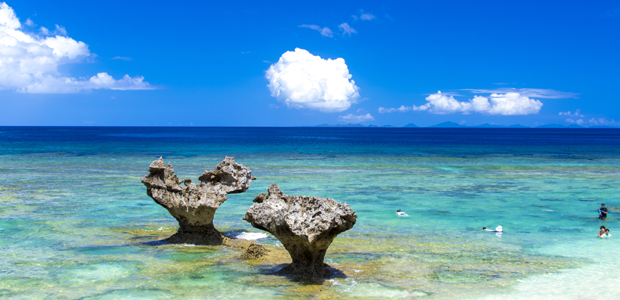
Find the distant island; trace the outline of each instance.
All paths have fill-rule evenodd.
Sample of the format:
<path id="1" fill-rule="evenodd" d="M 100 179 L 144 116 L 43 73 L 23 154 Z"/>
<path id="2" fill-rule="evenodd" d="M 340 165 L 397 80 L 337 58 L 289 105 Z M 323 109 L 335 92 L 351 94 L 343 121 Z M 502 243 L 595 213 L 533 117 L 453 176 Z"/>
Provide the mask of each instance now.
<path id="1" fill-rule="evenodd" d="M 309 127 L 330 127 L 353 128 L 529 128 L 556 129 L 567 128 L 571 129 L 588 128 L 617 128 L 619 127 L 603 126 L 593 126 L 587 127 L 575 124 L 566 125 L 556 124 L 545 124 L 534 127 L 525 126 L 520 124 L 508 125 L 510 126 L 484 123 L 484 124 L 469 126 L 463 125 L 453 122 L 444 122 L 434 125 L 425 127 L 421 127 L 411 123 L 405 125 L 401 127 L 400 126 L 386 125 L 381 126 L 372 124 L 370 125 L 364 125 L 351 123 L 345 124 L 337 124 L 333 125 L 327 124 L 323 124 Z M 307 127 L 306 125 L 301 127 Z"/>

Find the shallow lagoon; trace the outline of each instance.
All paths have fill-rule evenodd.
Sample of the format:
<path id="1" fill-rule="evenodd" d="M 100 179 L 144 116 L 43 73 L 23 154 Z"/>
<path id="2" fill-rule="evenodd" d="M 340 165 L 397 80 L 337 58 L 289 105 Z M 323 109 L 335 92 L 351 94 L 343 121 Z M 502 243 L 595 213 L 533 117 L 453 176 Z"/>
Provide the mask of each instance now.
<path id="1" fill-rule="evenodd" d="M 363 298 L 421 298 L 548 299 L 552 297 L 620 297 L 618 269 L 620 265 L 617 239 L 599 240 L 595 232 L 602 223 L 614 230 L 618 217 L 612 213 L 606 222 L 595 219 L 599 202 L 606 202 L 613 212 L 620 211 L 617 195 L 620 171 L 620 130 L 458 129 L 174 128 L 0 128 L 0 253 L 0 297 L 9 298 L 165 299 L 178 297 L 197 298 L 330 298 L 335 296 Z M 285 193 L 330 197 L 348 203 L 357 211 L 358 221 L 353 229 L 340 235 L 328 252 L 325 260 L 348 276 L 319 282 L 295 282 L 270 274 L 288 259 L 274 238 L 258 240 L 272 250 L 270 260 L 246 261 L 239 259 L 240 251 L 231 248 L 160 245 L 148 243 L 171 235 L 176 229 L 176 220 L 148 197 L 139 179 L 159 154 L 174 165 L 178 177 L 195 179 L 205 169 L 212 169 L 226 154 L 252 169 L 257 179 L 246 193 L 231 195 L 216 213 L 215 224 L 221 232 L 259 232 L 241 219 L 255 196 L 276 181 Z M 493 228 L 501 224 L 506 232 L 501 236 L 481 231 L 482 226 Z M 395 209 L 405 210 L 410 217 L 396 217 Z"/>

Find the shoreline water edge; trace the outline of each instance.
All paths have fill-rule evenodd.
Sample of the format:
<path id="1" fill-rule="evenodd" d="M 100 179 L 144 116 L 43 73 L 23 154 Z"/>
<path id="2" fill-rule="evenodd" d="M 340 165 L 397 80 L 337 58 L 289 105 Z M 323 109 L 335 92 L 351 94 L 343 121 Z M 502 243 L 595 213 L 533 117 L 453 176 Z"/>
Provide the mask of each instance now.
<path id="1" fill-rule="evenodd" d="M 618 240 L 597 238 L 598 227 L 604 225 L 615 232 L 620 204 L 617 191 L 620 181 L 620 130 L 521 129 L 426 129 L 316 128 L 84 128 L 62 127 L 0 127 L 0 253 L 0 297 L 8 299 L 42 298 L 91 299 L 251 298 L 262 299 L 398 298 L 417 299 L 613 299 L 620 296 Z M 151 163 L 151 179 L 168 169 L 157 157 L 173 162 L 180 193 L 196 184 L 181 179 L 203 174 L 207 193 L 216 193 L 217 203 L 205 219 L 223 241 L 196 245 L 194 236 L 175 244 L 165 240 L 197 227 L 195 222 L 179 226 L 188 217 L 145 193 L 144 185 L 158 187 L 157 179 L 140 180 Z M 287 244 L 291 234 L 264 213 L 277 214 L 280 202 L 304 208 L 307 200 L 320 206 L 312 215 L 336 207 L 329 200 L 349 204 L 356 219 L 327 239 L 329 248 L 299 241 Z M 281 273 L 290 264 L 293 247 L 321 248 L 321 262 L 338 271 L 338 276 L 313 276 L 300 280 Z M 296 218 L 308 224 L 291 230 L 296 235 L 305 227 L 320 228 L 331 216 L 320 222 L 305 216 L 302 208 Z M 597 208 L 605 202 L 610 212 L 606 221 L 597 219 Z M 503 235 L 482 231 L 502 225 Z M 408 216 L 398 217 L 396 210 L 404 210 Z M 325 275 L 321 266 L 313 269 Z M 343 207 L 342 215 L 352 215 Z M 153 203 L 154 199 L 169 211 Z"/>

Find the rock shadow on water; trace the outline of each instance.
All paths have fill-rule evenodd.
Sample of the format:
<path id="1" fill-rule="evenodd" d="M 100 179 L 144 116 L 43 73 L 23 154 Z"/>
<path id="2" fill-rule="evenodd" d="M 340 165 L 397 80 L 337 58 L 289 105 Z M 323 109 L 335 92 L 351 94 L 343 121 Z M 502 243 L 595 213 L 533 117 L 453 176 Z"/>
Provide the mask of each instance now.
<path id="1" fill-rule="evenodd" d="M 175 245 L 166 241 L 168 240 L 166 239 L 161 239 L 163 240 L 149 241 L 137 243 L 140 245 L 147 246 L 152 246 L 156 247 L 158 246 Z"/>
<path id="2" fill-rule="evenodd" d="M 314 276 L 312 277 L 301 275 L 297 272 L 294 273 L 287 269 L 291 266 L 291 264 L 286 263 L 273 266 L 266 266 L 258 268 L 259 272 L 264 275 L 270 275 L 282 277 L 294 282 L 306 285 L 322 285 L 325 281 L 334 279 L 339 278 L 344 279 L 348 276 L 341 270 L 333 267 L 327 264 L 324 264 L 324 272 L 319 276 Z M 309 270 L 308 273 L 312 273 L 312 270 Z"/>

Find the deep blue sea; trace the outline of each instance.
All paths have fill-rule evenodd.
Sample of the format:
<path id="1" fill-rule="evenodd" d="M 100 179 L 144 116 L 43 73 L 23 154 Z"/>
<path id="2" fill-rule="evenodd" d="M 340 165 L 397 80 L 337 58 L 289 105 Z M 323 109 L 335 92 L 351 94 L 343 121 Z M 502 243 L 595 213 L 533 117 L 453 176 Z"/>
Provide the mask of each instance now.
<path id="1" fill-rule="evenodd" d="M 333 297 L 371 299 L 394 298 L 418 299 L 620 299 L 620 231 L 616 231 L 620 210 L 620 129 L 342 128 L 46 127 L 0 127 L 0 299 L 170 299 L 174 298 L 201 299 L 329 299 Z M 164 245 L 150 242 L 165 238 L 176 232 L 177 221 L 146 195 L 146 188 L 139 182 L 151 162 L 161 156 L 173 164 L 178 177 L 195 179 L 227 156 L 248 167 L 257 178 L 246 193 L 231 195 L 215 214 L 214 226 L 229 236 L 264 237 L 256 241 L 272 248 L 272 257 L 262 261 L 240 260 L 240 251 L 222 246 Z M 296 282 L 272 273 L 289 259 L 276 239 L 253 228 L 241 218 L 256 196 L 273 183 L 277 183 L 286 194 L 328 197 L 350 204 L 357 214 L 357 225 L 337 238 L 326 254 L 326 262 L 348 275 L 319 282 Z M 606 221 L 597 220 L 597 208 L 604 202 L 611 212 Z M 596 235 L 600 225 L 607 226 L 615 237 L 602 239 Z M 482 231 L 483 226 L 494 228 L 500 224 L 504 229 L 503 235 Z M 408 212 L 406 218 L 395 215 L 397 208 Z"/>

